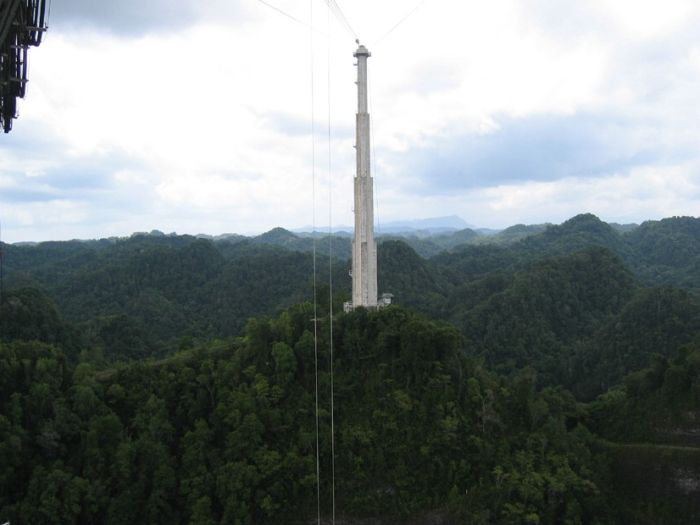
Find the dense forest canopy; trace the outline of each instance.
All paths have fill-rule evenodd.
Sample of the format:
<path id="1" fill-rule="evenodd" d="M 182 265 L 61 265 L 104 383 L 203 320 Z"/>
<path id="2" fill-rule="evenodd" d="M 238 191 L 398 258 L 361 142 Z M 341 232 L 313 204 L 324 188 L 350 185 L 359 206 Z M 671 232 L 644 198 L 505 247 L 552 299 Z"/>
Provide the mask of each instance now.
<path id="1" fill-rule="evenodd" d="M 280 228 L 254 238 L 232 235 L 210 238 L 153 233 L 118 239 L 3 245 L 5 282 L 0 307 L 0 520 L 21 523 L 308 523 L 316 513 L 315 352 L 319 352 L 320 444 L 323 514 L 329 513 L 331 460 L 329 347 L 333 344 L 336 495 L 342 517 L 473 523 L 674 523 L 700 520 L 700 219 L 682 217 L 647 222 L 635 227 L 606 224 L 592 215 L 579 215 L 560 225 L 515 226 L 488 237 L 469 230 L 431 235 L 416 232 L 379 238 L 379 288 L 393 293 L 399 305 L 376 312 L 341 313 L 350 291 L 348 236 L 299 235 Z M 316 313 L 312 305 L 314 246 L 317 254 Z"/>

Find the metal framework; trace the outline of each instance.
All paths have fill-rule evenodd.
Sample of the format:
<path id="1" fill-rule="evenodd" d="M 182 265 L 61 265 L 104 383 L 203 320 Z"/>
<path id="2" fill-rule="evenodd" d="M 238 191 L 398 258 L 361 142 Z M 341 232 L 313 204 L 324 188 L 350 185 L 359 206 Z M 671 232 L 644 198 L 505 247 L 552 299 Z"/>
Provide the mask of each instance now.
<path id="1" fill-rule="evenodd" d="M 17 116 L 17 98 L 23 98 L 26 92 L 27 76 L 27 63 L 28 47 L 41 45 L 43 34 L 47 27 L 46 10 L 46 0 L 0 0 L 0 125 L 7 134 L 12 128 L 12 122 Z"/>

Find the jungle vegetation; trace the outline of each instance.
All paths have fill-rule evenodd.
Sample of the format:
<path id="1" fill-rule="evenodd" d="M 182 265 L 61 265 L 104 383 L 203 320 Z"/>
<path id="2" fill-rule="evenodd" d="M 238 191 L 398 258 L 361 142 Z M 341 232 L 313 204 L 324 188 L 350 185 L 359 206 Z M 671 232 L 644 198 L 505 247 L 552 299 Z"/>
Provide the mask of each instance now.
<path id="1" fill-rule="evenodd" d="M 277 229 L 256 239 L 234 236 L 209 239 L 151 233 L 126 238 L 3 246 L 6 279 L 0 311 L 0 520 L 15 523 L 310 523 L 316 515 L 315 355 L 319 366 L 319 443 L 322 514 L 330 514 L 332 457 L 335 461 L 335 495 L 339 514 L 349 518 L 376 518 L 393 523 L 437 516 L 445 523 L 674 523 L 700 520 L 700 218 L 671 218 L 623 228 L 584 214 L 557 226 L 515 227 L 489 239 L 465 231 L 430 237 L 384 238 L 379 247 L 380 290 L 394 293 L 398 305 L 378 311 L 341 312 L 350 288 L 345 237 L 318 237 L 316 312 L 312 303 L 312 238 Z M 333 351 L 334 443 L 330 442 L 330 347 Z"/>

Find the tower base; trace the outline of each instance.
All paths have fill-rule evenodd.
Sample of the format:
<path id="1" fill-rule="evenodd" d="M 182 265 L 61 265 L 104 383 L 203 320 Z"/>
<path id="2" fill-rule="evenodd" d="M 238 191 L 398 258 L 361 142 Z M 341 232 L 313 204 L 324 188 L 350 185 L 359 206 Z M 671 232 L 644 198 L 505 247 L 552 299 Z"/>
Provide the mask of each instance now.
<path id="1" fill-rule="evenodd" d="M 390 293 L 383 293 L 378 299 L 376 309 L 380 309 L 385 307 L 391 305 L 394 296 Z M 344 312 L 348 313 L 354 310 L 354 306 L 352 301 L 346 301 L 343 306 Z"/>

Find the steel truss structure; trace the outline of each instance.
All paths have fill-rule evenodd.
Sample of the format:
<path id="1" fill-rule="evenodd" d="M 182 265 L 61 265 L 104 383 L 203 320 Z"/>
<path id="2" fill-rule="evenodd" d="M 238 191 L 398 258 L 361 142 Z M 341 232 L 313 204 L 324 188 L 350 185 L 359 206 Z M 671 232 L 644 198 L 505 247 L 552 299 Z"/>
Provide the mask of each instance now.
<path id="1" fill-rule="evenodd" d="M 0 0 L 0 125 L 7 134 L 12 128 L 12 122 L 17 116 L 17 99 L 25 97 L 27 78 L 27 63 L 28 47 L 41 45 L 43 34 L 47 28 L 46 7 L 46 0 Z"/>

